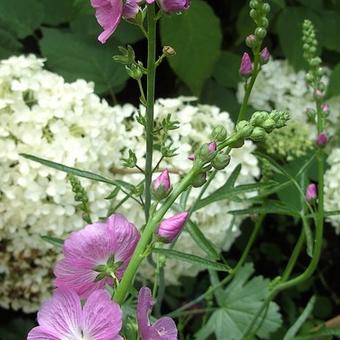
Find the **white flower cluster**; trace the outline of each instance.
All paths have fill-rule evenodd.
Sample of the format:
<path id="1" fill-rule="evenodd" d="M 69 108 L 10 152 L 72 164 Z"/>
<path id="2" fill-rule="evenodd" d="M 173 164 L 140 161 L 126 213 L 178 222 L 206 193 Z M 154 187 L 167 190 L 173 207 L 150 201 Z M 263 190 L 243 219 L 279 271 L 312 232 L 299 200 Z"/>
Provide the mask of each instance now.
<path id="1" fill-rule="evenodd" d="M 50 294 L 52 286 L 52 269 L 60 251 L 41 240 L 40 235 L 63 237 L 73 230 L 81 228 L 84 224 L 76 208 L 76 204 L 65 174 L 24 159 L 18 154 L 25 152 L 65 164 L 109 176 L 114 173 L 130 183 L 139 183 L 140 174 L 121 174 L 121 157 L 129 148 L 135 151 L 142 167 L 145 154 L 143 128 L 131 119 L 137 109 L 130 105 L 111 107 L 93 93 L 93 85 L 81 80 L 68 84 L 59 76 L 43 69 L 43 61 L 33 56 L 19 56 L 0 62 L 0 257 L 0 305 L 5 308 L 22 309 L 27 312 L 36 310 L 43 299 Z M 173 146 L 178 147 L 178 155 L 167 163 L 162 161 L 161 168 L 168 167 L 179 173 L 187 171 L 191 165 L 187 157 L 195 144 L 209 141 L 209 135 L 213 126 L 222 122 L 230 132 L 233 126 L 228 114 L 215 107 L 195 105 L 185 98 L 159 100 L 156 104 L 156 117 L 160 119 L 170 113 L 181 123 L 180 129 L 172 133 Z M 196 213 L 193 218 L 207 237 L 221 248 L 228 248 L 239 232 L 239 220 L 233 220 L 228 210 L 245 206 L 239 203 L 219 202 L 211 205 L 205 209 Z M 251 153 L 255 146 L 248 141 L 244 147 L 232 153 L 232 162 L 226 170 L 219 173 L 210 191 L 224 184 L 228 175 L 239 162 L 243 165 L 238 183 L 249 183 L 260 174 L 256 159 Z M 88 192 L 92 220 L 107 216 L 108 207 L 116 204 L 104 199 L 114 188 L 82 179 L 82 183 Z M 142 209 L 133 200 L 128 200 L 117 210 L 125 215 L 140 228 L 144 221 Z M 168 261 L 168 279 L 174 283 L 181 274 L 194 274 L 194 270 L 179 262 Z M 185 232 L 175 247 L 187 253 L 199 254 L 200 250 Z M 188 201 L 189 205 L 198 193 L 198 189 L 194 189 Z M 144 275 L 153 276 L 149 266 Z M 172 175 L 173 183 L 178 179 L 178 175 Z M 155 151 L 156 160 L 160 155 Z M 123 195 L 119 193 L 118 201 Z"/>
<path id="2" fill-rule="evenodd" d="M 329 156 L 327 161 L 330 167 L 325 174 L 325 211 L 340 211 L 340 148 L 334 148 Z M 340 234 L 340 214 L 336 214 L 338 215 L 329 216 L 328 219 L 333 225 L 336 229 L 336 233 Z"/>

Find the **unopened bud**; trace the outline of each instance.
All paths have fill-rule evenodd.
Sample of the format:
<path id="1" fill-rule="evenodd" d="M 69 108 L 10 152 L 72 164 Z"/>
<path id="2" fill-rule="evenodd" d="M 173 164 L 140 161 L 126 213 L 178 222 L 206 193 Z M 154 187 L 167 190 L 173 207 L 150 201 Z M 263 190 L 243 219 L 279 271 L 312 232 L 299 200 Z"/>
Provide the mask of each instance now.
<path id="1" fill-rule="evenodd" d="M 266 135 L 266 131 L 261 127 L 255 127 L 250 137 L 251 140 L 258 142 L 263 141 Z"/>
<path id="2" fill-rule="evenodd" d="M 240 67 L 239 72 L 242 77 L 244 77 L 248 78 L 252 74 L 253 70 L 253 65 L 250 57 L 248 53 L 245 52 L 242 58 Z"/>
<path id="3" fill-rule="evenodd" d="M 143 73 L 142 69 L 138 66 L 134 64 L 132 64 L 129 66 L 126 65 L 125 67 L 129 76 L 134 79 L 136 80 L 140 80 L 142 78 L 143 74 Z"/>
<path id="4" fill-rule="evenodd" d="M 265 120 L 261 127 L 263 127 L 265 129 L 267 133 L 269 133 L 276 127 L 276 123 L 273 119 L 269 118 L 266 120 Z"/>
<path id="5" fill-rule="evenodd" d="M 231 158 L 229 155 L 223 154 L 218 154 L 212 161 L 211 163 L 213 167 L 217 170 L 221 170 L 225 168 L 229 165 Z"/>
<path id="6" fill-rule="evenodd" d="M 183 229 L 188 217 L 189 217 L 189 213 L 187 212 L 181 212 L 169 218 L 163 220 L 160 224 L 159 228 L 157 232 L 157 237 L 162 241 L 166 243 L 169 243 L 176 239 Z"/>
<path id="7" fill-rule="evenodd" d="M 224 141 L 227 137 L 227 132 L 223 125 L 219 125 L 215 127 L 212 132 L 211 135 L 212 140 L 214 140 L 220 142 Z"/>
<path id="8" fill-rule="evenodd" d="M 260 39 L 258 40 L 263 40 L 266 36 L 267 35 L 267 31 L 266 29 L 262 27 L 258 27 L 257 29 L 256 27 L 255 34 L 256 38 Z"/>
<path id="9" fill-rule="evenodd" d="M 171 184 L 169 173 L 170 172 L 166 169 L 162 171 L 162 173 L 153 181 L 152 186 L 152 192 L 154 196 L 157 200 L 161 200 L 168 196 L 168 195 L 172 189 Z"/>
<path id="10" fill-rule="evenodd" d="M 215 156 L 215 151 L 216 153 L 217 146 L 215 142 L 212 142 L 208 144 L 203 144 L 200 148 L 198 152 L 197 157 L 202 160 L 207 162 L 212 160 Z"/>
<path id="11" fill-rule="evenodd" d="M 306 190 L 306 200 L 310 202 L 316 199 L 317 197 L 317 188 L 315 184 L 314 183 L 310 183 L 312 184 L 309 184 Z"/>
<path id="12" fill-rule="evenodd" d="M 236 130 L 238 134 L 241 138 L 247 138 L 251 135 L 254 128 L 248 121 L 243 120 L 236 124 Z"/>
<path id="13" fill-rule="evenodd" d="M 256 47 L 258 42 L 257 41 L 256 36 L 254 34 L 250 34 L 252 35 L 247 36 L 246 41 L 245 39 L 246 45 L 250 48 L 254 48 Z"/>
<path id="14" fill-rule="evenodd" d="M 163 54 L 167 57 L 171 57 L 176 55 L 176 53 L 175 49 L 170 46 L 164 46 L 163 49 Z"/>
<path id="15" fill-rule="evenodd" d="M 323 146 L 327 144 L 328 142 L 328 137 L 326 133 L 323 132 L 321 133 L 317 136 L 316 143 L 319 146 Z"/>
<path id="16" fill-rule="evenodd" d="M 250 123 L 254 126 L 262 126 L 263 122 L 269 118 L 269 113 L 264 111 L 259 112 L 258 110 L 257 112 L 253 113 L 252 118 L 251 116 Z"/>
<path id="17" fill-rule="evenodd" d="M 326 104 L 322 104 L 321 107 L 321 108 L 324 113 L 329 113 L 330 112 L 330 108 L 329 104 L 325 103 Z"/>
<path id="18" fill-rule="evenodd" d="M 271 56 L 269 51 L 267 47 L 266 47 L 261 51 L 260 56 L 260 60 L 262 64 L 267 64 L 269 62 L 270 58 L 270 56 Z"/>
<path id="19" fill-rule="evenodd" d="M 205 184 L 206 182 L 206 173 L 204 172 L 205 173 L 201 173 L 196 176 L 193 181 L 192 184 L 193 187 L 198 188 Z"/>

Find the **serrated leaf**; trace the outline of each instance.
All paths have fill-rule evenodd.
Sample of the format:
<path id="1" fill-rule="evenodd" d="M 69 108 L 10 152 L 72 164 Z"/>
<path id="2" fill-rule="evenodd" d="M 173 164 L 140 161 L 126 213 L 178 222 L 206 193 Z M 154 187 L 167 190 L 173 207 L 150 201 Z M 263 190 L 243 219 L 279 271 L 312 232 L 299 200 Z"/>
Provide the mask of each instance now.
<path id="1" fill-rule="evenodd" d="M 237 340 L 244 339 L 244 332 L 250 325 L 254 316 L 261 308 L 265 299 L 269 295 L 268 286 L 270 281 L 259 276 L 250 279 L 254 271 L 252 264 L 247 264 L 241 268 L 232 281 L 225 290 L 221 298 L 222 304 L 219 309 L 212 314 L 207 323 L 196 335 L 196 340 L 203 340 L 214 334 L 217 340 L 225 340 L 228 334 L 228 339 Z M 267 314 L 262 324 L 259 328 L 256 334 L 259 338 L 264 339 L 268 338 L 270 334 L 278 329 L 282 323 L 281 316 L 278 310 L 278 306 L 272 301 L 269 306 Z"/>
<path id="2" fill-rule="evenodd" d="M 110 91 L 114 87 L 118 87 L 126 82 L 128 76 L 123 66 L 117 63 L 113 62 L 112 57 L 117 51 L 111 46 L 106 45 L 104 46 L 99 44 L 96 39 L 92 39 L 80 34 L 65 32 L 53 29 L 43 29 L 43 38 L 40 42 L 40 46 L 44 57 L 46 57 L 48 67 L 55 72 L 60 74 L 68 81 L 74 81 L 80 78 L 85 80 L 94 82 L 96 92 L 100 94 Z"/>
<path id="3" fill-rule="evenodd" d="M 230 268 L 229 268 L 224 264 L 219 263 L 211 261 L 201 257 L 181 252 L 174 250 L 162 248 L 155 248 L 154 247 L 153 252 L 164 255 L 165 256 L 171 258 L 176 259 L 180 261 L 188 263 L 202 267 L 206 269 L 211 269 L 217 271 L 228 272 Z"/>
<path id="4" fill-rule="evenodd" d="M 169 59 L 170 66 L 178 76 L 191 90 L 196 95 L 200 95 L 204 81 L 211 75 L 214 66 L 220 55 L 220 48 L 222 40 L 222 36 L 219 19 L 214 13 L 213 9 L 206 2 L 199 0 L 194 0 L 190 9 L 181 15 L 176 16 L 174 15 L 161 18 L 161 36 L 162 44 L 172 46 L 177 52 L 176 56 Z"/>
<path id="5" fill-rule="evenodd" d="M 44 13 L 42 4 L 38 1 L 34 0 L 0 0 L 0 20 L 5 23 L 9 30 L 15 32 L 18 38 L 22 39 L 33 34 L 33 33 L 41 24 L 43 20 Z"/>
<path id="6" fill-rule="evenodd" d="M 302 326 L 313 311 L 316 300 L 316 296 L 313 296 L 309 301 L 307 305 L 302 313 L 296 321 L 289 329 L 285 335 L 284 339 L 282 340 L 292 340 Z"/>
<path id="7" fill-rule="evenodd" d="M 44 235 L 41 236 L 42 239 L 50 244 L 59 248 L 62 248 L 64 243 L 64 240 L 57 238 Z"/>

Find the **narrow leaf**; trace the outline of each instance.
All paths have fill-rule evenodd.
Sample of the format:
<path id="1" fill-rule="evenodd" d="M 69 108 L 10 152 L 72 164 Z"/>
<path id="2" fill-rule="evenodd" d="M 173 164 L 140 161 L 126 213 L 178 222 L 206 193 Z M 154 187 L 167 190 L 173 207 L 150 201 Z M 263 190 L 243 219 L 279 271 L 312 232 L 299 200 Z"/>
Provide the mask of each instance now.
<path id="1" fill-rule="evenodd" d="M 167 257 L 176 259 L 184 262 L 189 263 L 217 271 L 229 272 L 229 268 L 226 265 L 208 260 L 197 256 L 173 250 L 167 249 L 158 248 L 154 248 L 153 251 L 156 253 L 161 254 Z"/>
<path id="2" fill-rule="evenodd" d="M 289 340 L 294 339 L 294 337 L 313 311 L 316 300 L 316 296 L 313 296 L 309 301 L 306 307 L 303 312 L 296 321 L 289 329 L 286 334 L 283 340 Z"/>
<path id="3" fill-rule="evenodd" d="M 45 241 L 48 243 L 53 244 L 51 245 L 55 246 L 59 248 L 62 248 L 64 243 L 64 240 L 57 238 L 44 235 L 39 236 Z"/>

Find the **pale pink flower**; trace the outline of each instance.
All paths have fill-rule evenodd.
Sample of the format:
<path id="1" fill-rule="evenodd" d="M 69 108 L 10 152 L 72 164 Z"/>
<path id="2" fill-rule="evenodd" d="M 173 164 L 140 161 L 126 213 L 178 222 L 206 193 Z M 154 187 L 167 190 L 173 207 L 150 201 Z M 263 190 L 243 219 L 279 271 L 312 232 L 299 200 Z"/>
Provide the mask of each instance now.
<path id="1" fill-rule="evenodd" d="M 105 43 L 109 37 L 113 34 L 120 22 L 122 17 L 129 18 L 135 17 L 138 12 L 139 8 L 139 0 L 91 0 L 91 5 L 96 11 L 96 16 L 97 20 L 100 25 L 104 30 L 99 36 L 98 39 L 101 43 Z"/>
<path id="2" fill-rule="evenodd" d="M 165 242 L 172 242 L 181 232 L 186 222 L 189 215 L 189 213 L 187 212 L 182 212 L 163 220 L 160 224 L 157 234 L 158 237 Z"/>
<path id="3" fill-rule="evenodd" d="M 241 76 L 245 77 L 249 77 L 252 74 L 253 70 L 253 65 L 250 57 L 248 53 L 245 52 L 242 57 L 241 63 L 239 71 Z"/>
<path id="4" fill-rule="evenodd" d="M 152 183 L 152 187 L 153 193 L 156 198 L 160 200 L 168 196 L 172 188 L 168 169 L 164 169 L 161 173 Z"/>
<path id="5" fill-rule="evenodd" d="M 139 331 L 142 340 L 178 340 L 177 331 L 175 322 L 169 317 L 163 317 L 158 320 L 152 325 L 149 320 L 149 314 L 151 313 L 154 302 L 150 289 L 146 287 L 142 287 L 139 292 L 137 307 L 137 319 Z"/>
<path id="6" fill-rule="evenodd" d="M 159 4 L 163 11 L 168 12 L 181 12 L 188 9 L 189 8 L 191 4 L 191 0 L 158 0 L 159 2 Z"/>
<path id="7" fill-rule="evenodd" d="M 86 297 L 94 291 L 103 287 L 107 284 L 113 284 L 113 276 L 120 280 L 129 262 L 140 236 L 137 228 L 123 216 L 118 214 L 114 214 L 108 218 L 105 222 L 88 225 L 82 230 L 71 233 L 70 237 L 64 242 L 63 252 L 65 257 L 58 262 L 55 268 L 54 273 L 56 277 L 55 284 L 58 287 L 72 289 L 76 291 L 81 297 Z M 102 269 L 103 276 L 101 280 L 98 280 L 99 273 L 98 268 Z"/>
<path id="8" fill-rule="evenodd" d="M 92 292 L 85 303 L 82 308 L 80 298 L 76 292 L 71 290 L 57 289 L 52 298 L 44 303 L 38 313 L 38 321 L 39 325 L 31 330 L 27 336 L 27 340 L 45 340 L 78 339 L 107 340 L 122 340 L 123 338 L 119 335 L 122 325 L 122 312 L 118 304 L 112 301 L 108 293 L 104 290 L 99 290 Z"/>

